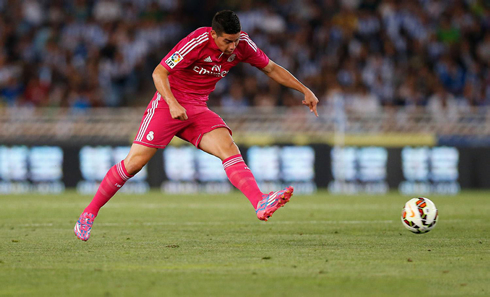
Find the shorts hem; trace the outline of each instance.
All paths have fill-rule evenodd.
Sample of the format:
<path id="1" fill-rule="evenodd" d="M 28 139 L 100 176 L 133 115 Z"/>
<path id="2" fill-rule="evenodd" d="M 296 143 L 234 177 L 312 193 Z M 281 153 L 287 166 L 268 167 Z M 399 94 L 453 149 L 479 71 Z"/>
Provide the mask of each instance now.
<path id="1" fill-rule="evenodd" d="M 202 137 L 203 135 L 212 131 L 219 128 L 226 128 L 229 132 L 232 137 L 232 131 L 226 124 L 218 124 L 220 125 L 215 125 L 208 128 L 202 131 L 197 140 L 196 139 L 196 143 L 194 144 L 196 148 L 200 149 L 199 147 L 200 141 L 201 143 Z"/>
<path id="2" fill-rule="evenodd" d="M 142 145 L 148 147 L 154 148 L 161 149 L 165 148 L 167 145 L 162 145 L 152 144 L 141 141 L 133 141 L 133 143 Z"/>

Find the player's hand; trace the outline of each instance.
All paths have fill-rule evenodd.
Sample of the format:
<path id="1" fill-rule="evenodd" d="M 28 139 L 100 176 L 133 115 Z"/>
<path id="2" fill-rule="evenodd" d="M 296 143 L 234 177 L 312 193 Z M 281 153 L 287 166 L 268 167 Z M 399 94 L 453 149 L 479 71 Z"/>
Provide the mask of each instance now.
<path id="1" fill-rule="evenodd" d="M 318 118 L 317 105 L 319 101 L 317 97 L 315 96 L 313 92 L 310 91 L 305 94 L 305 98 L 302 102 L 302 104 L 308 106 L 310 110 L 310 112 L 313 112 Z"/>
<path id="2" fill-rule="evenodd" d="M 188 117 L 186 113 L 186 109 L 179 104 L 177 103 L 175 104 L 169 105 L 169 108 L 171 116 L 173 119 L 177 119 L 183 121 L 187 120 L 188 118 Z"/>

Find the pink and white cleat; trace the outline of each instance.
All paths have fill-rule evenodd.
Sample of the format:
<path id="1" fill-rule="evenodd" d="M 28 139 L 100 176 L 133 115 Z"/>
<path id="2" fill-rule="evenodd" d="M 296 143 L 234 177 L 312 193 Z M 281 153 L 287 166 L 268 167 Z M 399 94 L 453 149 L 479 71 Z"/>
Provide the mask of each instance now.
<path id="1" fill-rule="evenodd" d="M 260 220 L 267 221 L 269 217 L 271 217 L 274 212 L 281 207 L 283 207 L 290 199 L 293 194 L 294 188 L 291 186 L 279 191 L 271 192 L 267 195 L 263 195 L 263 199 L 258 202 L 256 212 L 257 216 Z"/>
<path id="2" fill-rule="evenodd" d="M 85 241 L 89 239 L 92 226 L 95 218 L 94 214 L 93 214 L 85 212 L 80 215 L 80 216 L 74 228 L 74 232 L 79 239 Z"/>

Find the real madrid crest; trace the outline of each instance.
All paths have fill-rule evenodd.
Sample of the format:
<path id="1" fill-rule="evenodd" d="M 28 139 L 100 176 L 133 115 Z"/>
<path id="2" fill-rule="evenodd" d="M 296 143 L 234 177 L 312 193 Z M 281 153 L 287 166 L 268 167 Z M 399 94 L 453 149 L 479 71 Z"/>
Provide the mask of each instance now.
<path id="1" fill-rule="evenodd" d="M 154 138 L 154 133 L 155 132 L 151 131 L 147 134 L 147 137 L 146 137 L 148 141 L 152 141 Z"/>
<path id="2" fill-rule="evenodd" d="M 236 55 L 237 54 L 234 54 L 230 55 L 230 57 L 226 60 L 229 62 L 231 62 L 235 59 Z"/>

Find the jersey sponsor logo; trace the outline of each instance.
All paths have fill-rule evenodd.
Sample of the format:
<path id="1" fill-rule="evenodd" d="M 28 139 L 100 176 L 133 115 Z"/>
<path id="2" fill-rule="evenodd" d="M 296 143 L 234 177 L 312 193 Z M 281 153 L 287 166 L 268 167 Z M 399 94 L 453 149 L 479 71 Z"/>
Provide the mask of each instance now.
<path id="1" fill-rule="evenodd" d="M 228 72 L 229 71 L 221 71 L 221 66 L 215 65 L 212 68 L 212 70 L 208 70 L 203 67 L 198 66 L 194 66 L 193 70 L 197 73 L 201 75 L 208 75 L 218 77 L 225 77 Z"/>
<path id="2" fill-rule="evenodd" d="M 203 60 L 206 62 L 212 62 L 212 60 L 210 56 L 209 56 Z"/>
<path id="3" fill-rule="evenodd" d="M 215 72 L 221 72 L 221 65 L 213 65 L 212 67 L 212 71 Z"/>
<path id="4" fill-rule="evenodd" d="M 231 62 L 234 61 L 234 60 L 236 56 L 236 54 L 234 54 L 230 55 L 230 56 L 227 60 L 227 62 Z"/>
<path id="5" fill-rule="evenodd" d="M 154 138 L 154 132 L 152 131 L 150 131 L 147 136 L 148 137 L 146 137 L 148 141 L 152 141 Z"/>
<path id="6" fill-rule="evenodd" d="M 182 55 L 178 52 L 176 52 L 170 56 L 165 62 L 172 70 L 180 61 L 184 60 L 183 59 Z"/>

